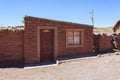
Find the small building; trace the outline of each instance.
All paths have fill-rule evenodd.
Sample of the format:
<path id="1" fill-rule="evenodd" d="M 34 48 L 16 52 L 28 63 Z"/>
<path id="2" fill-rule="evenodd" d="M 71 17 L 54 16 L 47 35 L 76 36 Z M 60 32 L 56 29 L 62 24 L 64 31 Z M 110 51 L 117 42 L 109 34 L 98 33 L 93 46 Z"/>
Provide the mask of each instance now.
<path id="1" fill-rule="evenodd" d="M 120 33 L 120 20 L 118 20 L 115 25 L 114 24 L 113 30 L 116 34 Z"/>
<path id="2" fill-rule="evenodd" d="M 36 63 L 46 61 L 55 60 L 59 57 L 71 55 L 73 55 L 88 54 L 93 53 L 93 26 L 84 24 L 73 23 L 71 22 L 66 22 L 62 21 L 54 20 L 39 18 L 28 16 L 27 15 L 24 19 L 25 26 L 24 35 L 24 57 L 25 63 Z"/>

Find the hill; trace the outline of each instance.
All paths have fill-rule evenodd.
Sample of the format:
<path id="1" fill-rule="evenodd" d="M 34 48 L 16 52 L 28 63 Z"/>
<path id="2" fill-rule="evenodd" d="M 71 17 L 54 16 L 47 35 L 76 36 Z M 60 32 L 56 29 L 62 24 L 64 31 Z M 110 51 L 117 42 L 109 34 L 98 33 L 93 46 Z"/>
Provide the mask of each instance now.
<path id="1" fill-rule="evenodd" d="M 108 34 L 112 34 L 113 32 L 112 27 L 108 27 L 106 28 L 94 28 L 93 32 L 95 33 L 93 34 L 104 34 L 102 33 Z"/>

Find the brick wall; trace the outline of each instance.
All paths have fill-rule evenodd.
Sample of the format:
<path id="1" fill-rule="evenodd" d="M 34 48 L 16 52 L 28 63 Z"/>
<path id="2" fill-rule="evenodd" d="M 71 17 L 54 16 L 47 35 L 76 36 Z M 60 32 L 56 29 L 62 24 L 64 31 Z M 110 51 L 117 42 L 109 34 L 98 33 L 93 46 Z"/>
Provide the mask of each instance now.
<path id="1" fill-rule="evenodd" d="M 58 43 L 57 46 L 58 44 L 57 48 L 58 47 L 57 51 L 58 53 L 58 57 L 63 56 L 70 55 L 83 54 L 92 53 L 93 49 L 93 40 L 92 36 L 93 36 L 92 32 L 92 28 L 86 27 L 87 26 L 82 26 L 68 25 L 61 25 L 63 26 L 59 26 L 58 29 L 58 34 L 57 32 L 58 36 L 58 40 L 57 38 Z M 79 29 L 83 30 L 83 46 L 81 47 L 66 47 L 66 29 Z"/>
<path id="2" fill-rule="evenodd" d="M 19 30 L 21 31 L 17 30 L 13 31 L 14 30 L 1 30 L 0 33 L 0 62 L 5 61 L 22 61 L 23 59 L 23 30 Z"/>
<path id="3" fill-rule="evenodd" d="M 104 51 L 113 49 L 113 45 L 111 44 L 112 36 L 109 36 L 105 34 L 102 34 L 100 38 L 100 51 Z"/>
<path id="4" fill-rule="evenodd" d="M 81 54 L 85 54 L 92 53 L 93 51 L 93 27 L 88 25 L 78 24 L 66 22 L 60 21 L 51 20 L 39 18 L 31 17 L 27 16 L 24 18 L 25 22 L 25 29 L 23 30 L 13 30 L 15 31 L 9 30 L 1 30 L 0 33 L 0 62 L 5 61 L 23 61 L 25 58 L 25 63 L 35 63 L 39 62 L 40 52 L 38 55 L 38 28 L 44 28 L 49 27 L 56 28 L 56 34 L 57 34 L 56 38 L 55 38 L 57 42 L 55 43 L 57 44 L 56 49 L 56 56 L 54 56 L 55 58 L 63 56 L 72 55 Z M 79 29 L 83 30 L 83 46 L 79 47 L 66 47 L 66 30 L 69 29 Z M 114 47 L 111 44 L 111 36 L 108 36 L 104 34 L 101 36 L 100 43 L 100 51 L 109 50 L 107 49 L 111 49 Z"/>
<path id="5" fill-rule="evenodd" d="M 34 63 L 38 62 L 37 57 L 38 59 L 37 54 L 37 25 L 38 27 L 37 23 L 38 25 L 40 21 L 39 21 L 35 19 L 25 17 L 25 21 L 24 19 L 25 23 L 25 27 L 24 36 L 24 51 L 25 63 Z"/>
<path id="6" fill-rule="evenodd" d="M 87 53 L 92 53 L 93 51 L 93 30 L 92 26 L 84 25 L 76 24 L 72 23 L 68 23 L 60 21 L 51 20 L 39 18 L 32 17 L 26 16 L 25 19 L 25 25 L 24 40 L 24 48 L 25 62 L 28 63 L 33 63 L 38 62 L 38 57 L 39 55 L 37 53 L 37 27 L 43 27 L 43 28 L 47 26 L 49 27 L 53 27 L 57 28 L 57 54 L 56 58 L 57 57 L 68 55 L 82 54 Z M 80 47 L 66 48 L 66 29 L 82 29 L 83 31 L 84 38 L 83 43 L 84 44 L 83 47 Z"/>

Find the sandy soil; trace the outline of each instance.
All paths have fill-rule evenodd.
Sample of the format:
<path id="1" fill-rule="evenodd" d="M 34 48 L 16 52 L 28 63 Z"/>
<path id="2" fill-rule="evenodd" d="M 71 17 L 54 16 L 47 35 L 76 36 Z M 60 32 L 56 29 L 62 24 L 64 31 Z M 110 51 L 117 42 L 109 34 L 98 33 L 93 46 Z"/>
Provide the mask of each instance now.
<path id="1" fill-rule="evenodd" d="M 49 67 L 41 68 L 28 69 L 18 68 L 0 68 L 0 80 L 120 80 L 120 55 L 114 55 L 117 53 L 113 53 L 113 54 L 109 56 L 110 55 L 106 54 L 101 57 L 95 56 L 97 57 L 93 58 L 81 60 L 74 61 L 63 63 L 58 66 Z"/>

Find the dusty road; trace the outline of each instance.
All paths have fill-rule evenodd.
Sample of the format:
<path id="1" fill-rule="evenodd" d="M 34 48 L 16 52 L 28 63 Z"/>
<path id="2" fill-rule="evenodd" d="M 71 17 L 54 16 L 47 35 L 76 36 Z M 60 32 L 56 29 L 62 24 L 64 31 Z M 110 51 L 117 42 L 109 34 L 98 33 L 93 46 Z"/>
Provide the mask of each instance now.
<path id="1" fill-rule="evenodd" d="M 80 60 L 69 62 L 63 63 L 58 66 L 49 67 L 41 68 L 28 69 L 18 68 L 0 68 L 0 80 L 120 80 L 120 55 L 117 55 L 113 54 L 109 56 L 108 55 L 108 54 L 104 55 L 102 56 L 104 57 L 97 57 L 90 59 Z"/>

